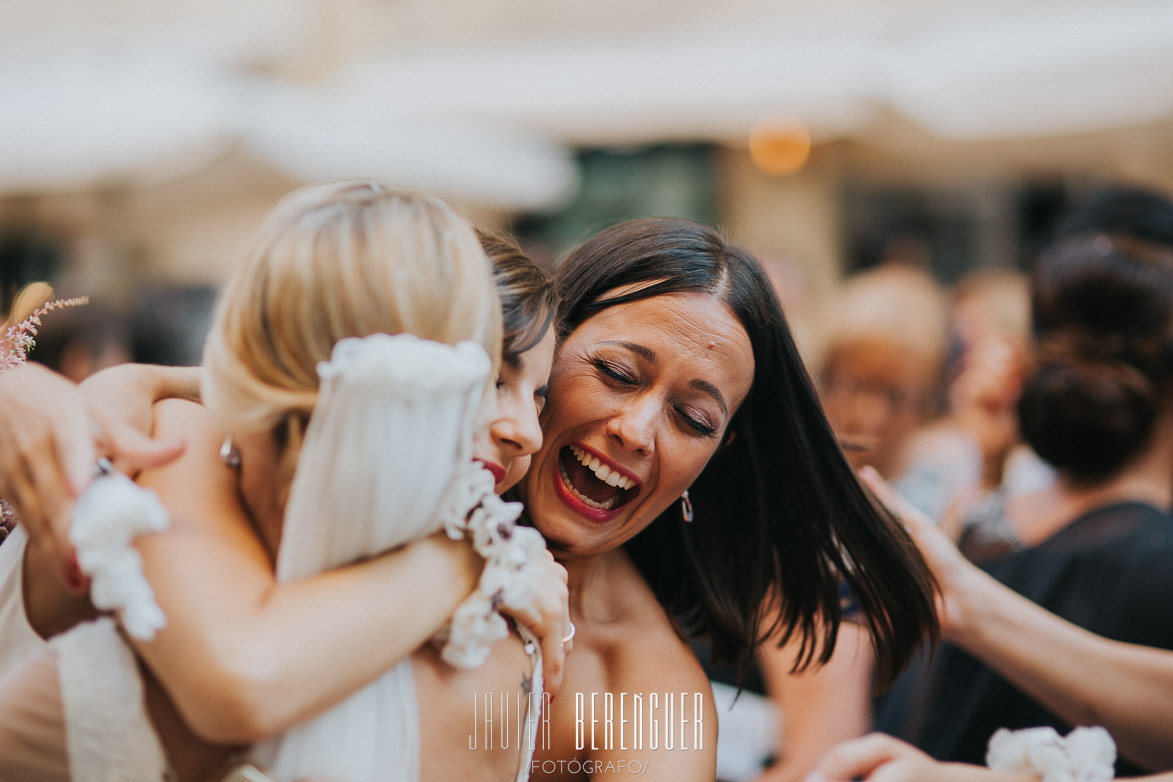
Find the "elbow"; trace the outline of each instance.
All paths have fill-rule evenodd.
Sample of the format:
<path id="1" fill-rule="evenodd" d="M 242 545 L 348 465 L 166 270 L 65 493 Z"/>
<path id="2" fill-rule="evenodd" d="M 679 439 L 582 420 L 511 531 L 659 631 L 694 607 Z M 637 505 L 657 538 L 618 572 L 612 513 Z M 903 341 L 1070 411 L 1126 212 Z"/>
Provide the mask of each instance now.
<path id="1" fill-rule="evenodd" d="M 183 695 L 175 693 L 176 704 L 186 724 L 201 740 L 216 744 L 253 744 L 277 735 L 295 721 L 282 712 L 281 684 L 274 666 L 237 655 L 210 662 L 199 675 L 190 677 L 195 684 Z"/>

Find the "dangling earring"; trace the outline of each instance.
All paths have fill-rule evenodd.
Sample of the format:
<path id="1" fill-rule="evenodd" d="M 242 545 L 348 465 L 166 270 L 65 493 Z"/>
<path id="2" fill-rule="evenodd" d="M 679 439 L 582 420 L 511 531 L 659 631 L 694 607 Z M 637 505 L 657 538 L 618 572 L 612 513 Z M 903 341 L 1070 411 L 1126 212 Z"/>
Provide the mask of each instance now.
<path id="1" fill-rule="evenodd" d="M 686 490 L 681 494 L 682 510 L 683 521 L 690 524 L 694 519 L 693 507 L 691 501 L 688 490 Z"/>
<path id="2" fill-rule="evenodd" d="M 239 469 L 241 462 L 241 457 L 239 452 L 233 444 L 230 436 L 226 437 L 219 451 L 219 455 L 222 462 L 231 469 Z"/>

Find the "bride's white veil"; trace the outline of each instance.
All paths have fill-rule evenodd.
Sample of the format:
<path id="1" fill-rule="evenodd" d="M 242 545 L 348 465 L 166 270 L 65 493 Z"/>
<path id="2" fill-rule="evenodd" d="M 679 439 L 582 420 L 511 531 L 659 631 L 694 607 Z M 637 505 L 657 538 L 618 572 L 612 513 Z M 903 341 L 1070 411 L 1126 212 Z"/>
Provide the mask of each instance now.
<path id="1" fill-rule="evenodd" d="M 471 459 L 471 439 L 481 394 L 491 363 L 481 346 L 468 341 L 454 347 L 405 334 L 375 335 L 338 341 L 330 361 L 319 365 L 320 387 L 291 486 L 277 562 L 277 580 L 292 581 L 384 551 L 440 529 L 437 510 L 459 467 Z"/>
<path id="2" fill-rule="evenodd" d="M 329 362 L 319 365 L 321 385 L 292 484 L 278 556 L 277 577 L 287 582 L 379 553 L 441 528 L 440 506 L 454 482 L 467 472 L 475 414 L 491 364 L 483 349 L 470 341 L 454 347 L 405 335 L 376 335 L 339 341 Z M 368 686 L 321 715 L 256 748 L 255 756 L 276 780 L 318 777 L 339 780 L 415 781 L 418 777 L 419 730 L 418 711 L 410 660 L 405 660 Z M 411 595 L 370 595 L 393 603 L 411 599 Z"/>

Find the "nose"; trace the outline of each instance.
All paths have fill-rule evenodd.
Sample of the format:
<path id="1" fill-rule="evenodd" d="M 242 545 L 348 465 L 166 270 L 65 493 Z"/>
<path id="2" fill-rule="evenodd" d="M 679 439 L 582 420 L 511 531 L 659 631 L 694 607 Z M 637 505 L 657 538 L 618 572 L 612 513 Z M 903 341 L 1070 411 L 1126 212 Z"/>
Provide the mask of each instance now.
<path id="1" fill-rule="evenodd" d="M 607 421 L 605 430 L 608 435 L 618 441 L 623 448 L 647 455 L 654 453 L 657 420 L 660 413 L 660 405 L 658 400 L 650 396 L 645 396 L 627 400 L 626 404 L 614 413 Z"/>
<path id="2" fill-rule="evenodd" d="M 501 450 L 513 458 L 517 458 L 537 453 L 542 442 L 542 434 L 536 410 L 532 404 L 528 405 L 509 404 L 504 410 L 499 409 L 499 414 L 490 425 L 490 434 Z"/>
<path id="3" fill-rule="evenodd" d="M 877 434 L 884 429 L 891 414 L 891 408 L 884 396 L 874 389 L 859 389 L 852 395 L 846 406 L 847 412 L 846 418 L 851 431 L 855 433 Z"/>

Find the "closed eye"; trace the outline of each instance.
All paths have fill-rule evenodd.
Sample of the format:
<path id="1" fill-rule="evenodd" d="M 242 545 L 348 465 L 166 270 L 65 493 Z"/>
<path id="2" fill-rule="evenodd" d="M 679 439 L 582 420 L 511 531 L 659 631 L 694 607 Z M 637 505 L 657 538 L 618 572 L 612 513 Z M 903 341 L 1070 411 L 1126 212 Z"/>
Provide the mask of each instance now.
<path id="1" fill-rule="evenodd" d="M 717 427 L 713 426 L 682 408 L 677 408 L 677 413 L 685 424 L 699 434 L 706 437 L 714 437 L 717 432 Z"/>
<path id="2" fill-rule="evenodd" d="M 593 363 L 598 371 L 606 377 L 615 382 L 624 385 L 635 385 L 636 381 L 625 369 L 617 365 L 602 359 L 595 359 Z"/>

